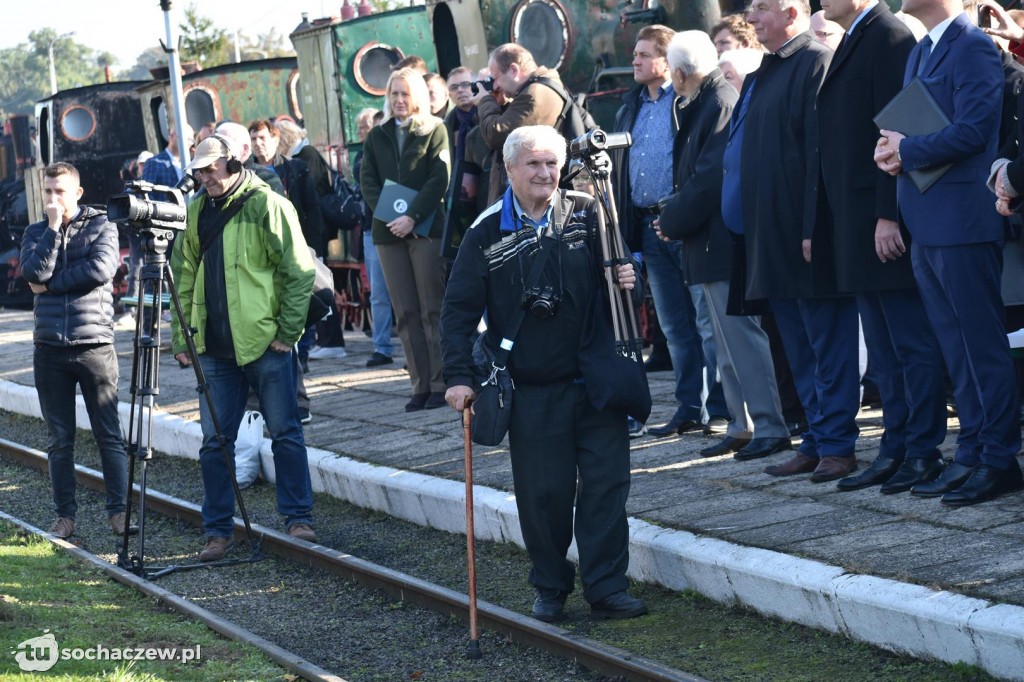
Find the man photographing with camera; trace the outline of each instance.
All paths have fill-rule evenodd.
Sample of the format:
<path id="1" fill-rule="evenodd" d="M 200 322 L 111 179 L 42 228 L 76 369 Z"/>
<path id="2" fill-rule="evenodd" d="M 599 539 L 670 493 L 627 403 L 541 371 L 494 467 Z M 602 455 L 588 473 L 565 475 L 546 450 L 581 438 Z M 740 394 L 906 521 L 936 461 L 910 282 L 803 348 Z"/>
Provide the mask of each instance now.
<path id="1" fill-rule="evenodd" d="M 250 385 L 255 392 L 271 438 L 275 465 L 278 510 L 284 517 L 289 536 L 315 542 L 311 521 L 313 501 L 304 439 L 294 387 L 294 365 L 290 351 L 304 330 L 314 277 L 314 267 L 293 206 L 242 166 L 240 145 L 219 133 L 202 140 L 188 169 L 204 187 L 189 204 L 186 230 L 177 241 L 173 266 L 185 319 L 195 330 L 195 347 L 208 383 L 210 400 L 232 456 Z M 205 494 L 202 511 L 207 540 L 200 561 L 220 561 L 229 545 L 233 530 L 234 490 L 207 401 L 199 401 L 203 441 L 199 452 Z M 172 318 L 173 352 L 182 365 L 191 364 L 179 320 Z"/>
<path id="2" fill-rule="evenodd" d="M 550 126 L 524 126 L 508 134 L 502 152 L 511 187 L 467 231 L 454 264 L 441 312 L 441 336 L 447 404 L 460 412 L 476 397 L 471 336 L 486 308 L 489 327 L 483 341 L 492 352 L 500 346 L 510 350 L 508 366 L 514 385 L 509 440 L 516 498 L 524 541 L 533 564 L 529 579 L 537 592 L 532 616 L 544 621 L 557 621 L 574 586 L 574 566 L 565 558 L 572 538 L 576 502 L 575 529 L 584 594 L 595 618 L 629 618 L 647 613 L 646 604 L 627 593 L 628 529 L 625 508 L 630 482 L 626 413 L 593 408 L 581 372 L 581 338 L 595 316 L 607 309 L 602 253 L 598 240 L 598 203 L 587 194 L 558 189 L 559 171 L 565 162 L 566 146 L 563 136 Z M 615 276 L 621 289 L 634 290 L 637 279 L 632 264 L 616 265 Z"/>

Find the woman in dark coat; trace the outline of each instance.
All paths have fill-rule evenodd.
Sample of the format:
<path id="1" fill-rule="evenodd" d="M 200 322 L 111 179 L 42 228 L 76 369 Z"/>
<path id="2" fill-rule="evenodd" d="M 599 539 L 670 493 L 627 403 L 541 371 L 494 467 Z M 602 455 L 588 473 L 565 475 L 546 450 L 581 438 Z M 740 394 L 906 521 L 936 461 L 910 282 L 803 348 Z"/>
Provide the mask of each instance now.
<path id="1" fill-rule="evenodd" d="M 387 85 L 383 122 L 369 132 L 364 145 L 360 184 L 363 196 L 369 208 L 375 213 L 384 183 L 389 180 L 418 191 L 405 214 L 389 222 L 373 219 L 372 231 L 391 298 L 411 378 L 413 394 L 406 407 L 407 412 L 445 406 L 438 324 L 445 285 L 444 268 L 439 246 L 444 220 L 444 198 L 449 183 L 450 161 L 447 132 L 442 121 L 431 115 L 427 86 L 420 74 L 410 69 L 400 69 L 392 73 Z M 413 233 L 413 227 L 433 215 L 427 236 Z"/>

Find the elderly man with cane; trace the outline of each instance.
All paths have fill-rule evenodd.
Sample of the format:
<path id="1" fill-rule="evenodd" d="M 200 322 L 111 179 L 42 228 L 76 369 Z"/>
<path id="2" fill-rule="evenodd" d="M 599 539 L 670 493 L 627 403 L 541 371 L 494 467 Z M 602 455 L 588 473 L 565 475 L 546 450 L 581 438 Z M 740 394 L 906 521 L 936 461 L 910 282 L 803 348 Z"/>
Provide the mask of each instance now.
<path id="1" fill-rule="evenodd" d="M 536 595 L 532 615 L 546 622 L 560 619 L 567 596 L 574 590 L 575 569 L 566 557 L 575 526 L 584 594 L 594 618 L 629 618 L 647 613 L 646 604 L 627 593 L 628 530 L 625 506 L 630 484 L 627 414 L 615 408 L 596 409 L 581 367 L 588 359 L 580 344 L 585 332 L 609 308 L 601 284 L 605 259 L 599 243 L 598 203 L 586 194 L 558 189 L 559 170 L 566 159 L 565 138 L 549 126 L 524 126 L 510 133 L 502 151 L 511 186 L 500 200 L 485 211 L 467 232 L 454 265 L 440 316 L 447 404 L 460 411 L 476 397 L 471 336 L 486 308 L 489 327 L 482 340 L 489 350 L 501 348 L 508 352 L 507 367 L 515 386 L 508 434 L 521 531 L 533 565 L 530 576 Z M 613 272 L 620 289 L 633 290 L 637 280 L 632 264 L 617 264 Z"/>

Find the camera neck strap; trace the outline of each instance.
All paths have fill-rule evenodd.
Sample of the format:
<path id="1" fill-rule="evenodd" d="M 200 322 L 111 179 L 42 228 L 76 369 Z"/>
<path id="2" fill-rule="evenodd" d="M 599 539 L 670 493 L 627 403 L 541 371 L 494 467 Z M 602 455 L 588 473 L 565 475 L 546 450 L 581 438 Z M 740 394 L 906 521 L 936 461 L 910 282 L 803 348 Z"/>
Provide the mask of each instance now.
<path id="1" fill-rule="evenodd" d="M 210 229 L 206 234 L 205 238 L 201 240 L 199 251 L 199 260 L 201 261 L 206 251 L 222 233 L 227 224 L 234 216 L 238 214 L 246 201 L 259 190 L 257 188 L 253 188 L 243 194 L 235 201 L 228 206 L 220 210 L 217 214 Z M 209 195 L 206 200 L 210 200 Z"/>
<path id="2" fill-rule="evenodd" d="M 514 339 L 526 315 L 526 311 L 521 305 L 506 333 L 501 340 L 493 362 L 494 367 L 504 369 L 507 365 L 507 361 L 514 344 Z M 543 239 L 547 239 L 553 243 L 539 249 L 528 274 L 523 283 L 523 292 L 528 291 L 537 285 L 550 253 L 556 246 L 553 239 L 546 237 L 538 239 L 538 247 Z"/>

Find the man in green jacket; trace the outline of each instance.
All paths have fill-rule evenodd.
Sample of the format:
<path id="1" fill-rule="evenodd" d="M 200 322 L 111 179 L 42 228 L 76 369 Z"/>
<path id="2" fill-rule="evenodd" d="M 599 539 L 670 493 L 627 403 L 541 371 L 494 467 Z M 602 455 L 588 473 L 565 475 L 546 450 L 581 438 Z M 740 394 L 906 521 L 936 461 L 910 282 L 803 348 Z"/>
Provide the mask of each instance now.
<path id="1" fill-rule="evenodd" d="M 225 437 L 228 454 L 232 455 L 250 384 L 255 391 L 272 440 L 279 512 L 283 515 L 290 536 L 309 541 L 317 540 L 311 527 L 312 495 L 305 445 L 294 388 L 292 349 L 304 330 L 314 277 L 313 263 L 293 206 L 241 165 L 241 152 L 230 138 L 216 134 L 201 142 L 188 169 L 204 187 L 188 205 L 187 229 L 179 239 L 173 263 L 185 317 L 195 332 L 196 349 L 209 386 L 211 406 L 199 401 L 203 441 L 199 452 L 205 494 L 202 510 L 207 539 L 199 560 L 214 561 L 224 557 L 233 531 L 234 499 L 233 488 L 209 410 L 212 405 Z M 173 352 L 181 364 L 190 364 L 182 331 L 176 318 L 173 325 Z"/>

